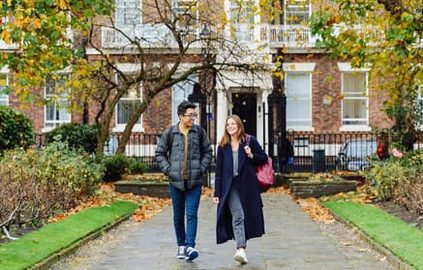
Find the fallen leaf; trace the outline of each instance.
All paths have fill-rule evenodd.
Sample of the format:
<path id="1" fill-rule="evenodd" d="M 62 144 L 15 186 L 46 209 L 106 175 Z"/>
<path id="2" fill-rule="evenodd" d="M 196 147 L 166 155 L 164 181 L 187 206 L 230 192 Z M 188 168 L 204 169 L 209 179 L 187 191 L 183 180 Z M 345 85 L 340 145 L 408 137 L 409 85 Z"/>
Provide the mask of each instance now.
<path id="1" fill-rule="evenodd" d="M 326 224 L 333 223 L 335 220 L 331 213 L 330 213 L 328 209 L 327 209 L 321 205 L 318 199 L 314 198 L 307 198 L 305 199 L 296 199 L 296 201 L 310 217 L 313 221 L 320 222 L 322 222 Z"/>

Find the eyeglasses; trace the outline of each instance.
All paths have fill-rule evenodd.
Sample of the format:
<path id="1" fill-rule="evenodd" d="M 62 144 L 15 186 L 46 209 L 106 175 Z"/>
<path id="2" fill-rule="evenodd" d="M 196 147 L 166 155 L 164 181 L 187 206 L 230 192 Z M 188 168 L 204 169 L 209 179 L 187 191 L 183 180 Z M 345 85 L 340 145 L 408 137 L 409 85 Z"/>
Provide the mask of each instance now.
<path id="1" fill-rule="evenodd" d="M 185 114 L 182 116 L 193 119 L 197 118 L 198 114 L 196 113 L 192 114 Z"/>

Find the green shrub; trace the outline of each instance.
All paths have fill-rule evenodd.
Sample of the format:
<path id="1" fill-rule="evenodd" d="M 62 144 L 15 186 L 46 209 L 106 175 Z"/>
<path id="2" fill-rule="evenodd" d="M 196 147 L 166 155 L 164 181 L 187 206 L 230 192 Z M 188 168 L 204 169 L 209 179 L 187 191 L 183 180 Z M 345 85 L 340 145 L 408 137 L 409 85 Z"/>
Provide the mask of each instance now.
<path id="1" fill-rule="evenodd" d="M 119 154 L 115 154 L 117 155 L 108 156 L 104 157 L 103 162 L 104 162 L 105 170 L 103 179 L 106 181 L 114 181 L 121 180 L 122 176 L 125 172 L 129 165 L 129 161 L 127 157 L 123 155 Z"/>
<path id="2" fill-rule="evenodd" d="M 132 158 L 129 163 L 128 169 L 128 173 L 133 174 L 142 174 L 147 171 L 148 166 L 143 162 L 139 160 Z"/>
<path id="3" fill-rule="evenodd" d="M 72 148 L 78 148 L 83 149 L 88 153 L 95 153 L 97 145 L 97 129 L 95 125 L 91 125 L 72 123 L 67 123 L 59 126 L 46 134 L 46 140 L 48 144 L 56 140 L 60 141 L 65 142 Z"/>
<path id="4" fill-rule="evenodd" d="M 89 157 L 84 151 L 80 149 L 70 148 L 66 143 L 60 142 L 53 142 L 46 147 L 40 154 L 39 163 L 42 169 L 38 172 L 38 176 L 43 183 L 49 184 L 53 184 L 58 187 L 62 186 L 66 193 L 71 194 L 73 197 L 78 198 L 85 195 L 91 195 L 92 193 L 103 176 L 104 168 L 103 164 L 94 162 L 94 159 Z"/>
<path id="5" fill-rule="evenodd" d="M 0 105 L 0 154 L 4 151 L 9 149 L 13 149 L 19 147 L 26 148 L 34 144 L 34 133 L 32 124 L 28 117 L 24 114 L 11 108 L 6 106 Z"/>
<path id="6" fill-rule="evenodd" d="M 19 224 L 23 222 L 37 223 L 57 213 L 68 210 L 76 205 L 78 201 L 92 194 L 103 176 L 104 168 L 103 164 L 96 163 L 84 151 L 69 148 L 67 144 L 60 142 L 52 142 L 42 151 L 31 149 L 26 150 L 18 149 L 6 151 L 3 158 L 0 162 L 0 180 L 2 187 L 0 194 L 0 223 L 8 219 L 10 215 L 14 215 L 13 219 L 8 222 Z"/>
<path id="7" fill-rule="evenodd" d="M 384 161 L 373 161 L 370 170 L 364 173 L 369 183 L 373 189 L 371 194 L 382 200 L 393 200 L 409 209 L 423 214 L 423 151 L 413 151 L 399 157 L 392 156 Z"/>
<path id="8" fill-rule="evenodd" d="M 401 166 L 400 162 L 393 160 L 384 160 L 386 161 L 375 163 L 373 164 L 371 169 L 366 173 L 368 181 L 375 189 L 374 195 L 378 198 L 384 200 L 390 200 L 394 198 L 394 193 L 399 181 L 404 180 L 406 174 L 403 167 Z"/>

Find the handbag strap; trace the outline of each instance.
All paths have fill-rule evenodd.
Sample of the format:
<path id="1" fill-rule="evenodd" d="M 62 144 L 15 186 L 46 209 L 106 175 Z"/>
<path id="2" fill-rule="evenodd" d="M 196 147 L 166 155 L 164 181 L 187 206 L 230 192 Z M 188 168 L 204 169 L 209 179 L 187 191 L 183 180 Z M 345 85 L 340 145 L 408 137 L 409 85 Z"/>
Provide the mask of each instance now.
<path id="1" fill-rule="evenodd" d="M 246 145 L 249 146 L 251 137 L 251 135 L 247 134 L 246 135 Z"/>

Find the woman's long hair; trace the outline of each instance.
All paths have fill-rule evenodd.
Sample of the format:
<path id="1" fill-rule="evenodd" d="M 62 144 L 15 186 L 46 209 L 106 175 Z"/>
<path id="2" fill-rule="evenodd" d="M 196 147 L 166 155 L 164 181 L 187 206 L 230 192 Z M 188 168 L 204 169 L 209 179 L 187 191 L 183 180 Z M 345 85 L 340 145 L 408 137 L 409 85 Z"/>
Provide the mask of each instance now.
<path id="1" fill-rule="evenodd" d="M 244 140 L 246 135 L 243 123 L 242 122 L 242 121 L 238 115 L 232 114 L 234 115 L 230 115 L 226 118 L 225 125 L 225 130 L 220 142 L 221 147 L 222 146 L 225 146 L 229 144 L 231 141 L 231 137 L 227 131 L 226 130 L 226 126 L 229 119 L 233 119 L 236 123 L 238 128 L 238 138 L 240 141 Z"/>

